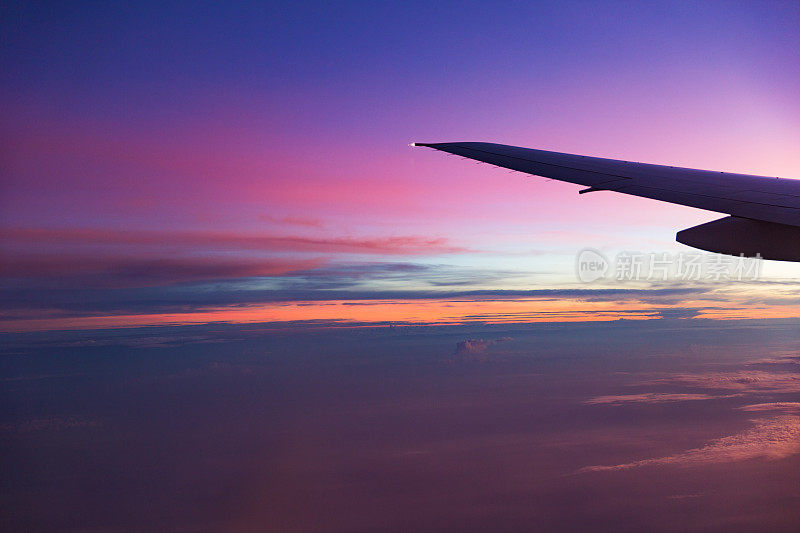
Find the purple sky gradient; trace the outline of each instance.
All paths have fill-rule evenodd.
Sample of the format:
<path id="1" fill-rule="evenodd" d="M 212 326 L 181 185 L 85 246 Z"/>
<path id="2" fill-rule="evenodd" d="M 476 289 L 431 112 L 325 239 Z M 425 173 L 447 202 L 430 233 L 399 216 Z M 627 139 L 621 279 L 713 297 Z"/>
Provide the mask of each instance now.
<path id="1" fill-rule="evenodd" d="M 407 146 L 410 142 L 483 141 L 676 166 L 800 178 L 800 6 L 795 2 L 372 2 L 103 4 L 11 1 L 0 6 L 0 400 L 0 530 L 530 530 L 699 531 L 798 531 L 800 444 L 797 265 L 767 262 L 760 279 L 734 283 L 677 280 L 584 284 L 575 279 L 575 255 L 582 249 L 678 253 L 690 250 L 674 241 L 676 231 L 717 218 L 714 213 L 603 192 L 578 196 L 578 188 Z"/>
<path id="2" fill-rule="evenodd" d="M 476 271 L 512 271 L 515 277 L 474 284 L 483 290 L 574 286 L 573 263 L 579 249 L 666 251 L 688 250 L 674 242 L 675 231 L 714 218 L 709 212 L 605 193 L 578 197 L 574 186 L 508 172 L 407 146 L 409 141 L 481 140 L 632 160 L 791 177 L 800 169 L 800 111 L 795 96 L 800 69 L 796 60 L 798 9 L 793 3 L 640 4 L 575 2 L 528 5 L 362 3 L 285 5 L 75 6 L 8 4 L 3 32 L 9 44 L 2 56 L 0 96 L 3 141 L 0 250 L 9 260 L 5 285 L 18 286 L 19 265 L 48 262 L 61 253 L 89 273 L 103 265 L 105 278 L 149 264 L 151 282 L 163 285 L 187 281 L 170 264 L 237 263 L 222 277 L 246 283 L 310 266 L 375 265 L 387 260 Z M 791 266 L 769 264 L 766 273 L 780 279 L 797 274 Z M 407 272 L 403 286 L 415 290 L 429 288 L 428 281 Z M 262 242 L 254 248 L 217 246 L 221 239 Z M 193 269 L 192 280 L 214 279 L 215 268 Z M 130 232 L 147 232 L 148 242 L 130 242 Z M 341 245 L 347 243 L 385 243 L 375 248 Z M 286 247 L 287 242 L 317 242 L 317 246 Z M 107 235 L 105 242 L 76 236 Z M 184 233 L 198 235 L 188 245 Z"/>

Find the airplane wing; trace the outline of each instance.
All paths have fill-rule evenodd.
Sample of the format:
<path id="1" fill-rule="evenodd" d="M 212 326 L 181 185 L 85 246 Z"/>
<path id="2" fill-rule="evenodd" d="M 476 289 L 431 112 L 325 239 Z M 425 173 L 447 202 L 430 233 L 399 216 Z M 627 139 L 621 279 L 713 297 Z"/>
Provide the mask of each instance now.
<path id="1" fill-rule="evenodd" d="M 580 193 L 604 190 L 613 191 L 728 214 L 728 217 L 679 232 L 677 238 L 679 242 L 705 250 L 732 255 L 759 256 L 769 259 L 800 261 L 800 180 L 785 179 L 630 162 L 479 142 L 456 142 L 452 143 L 413 143 L 412 146 L 423 146 L 513 170 L 586 186 Z"/>

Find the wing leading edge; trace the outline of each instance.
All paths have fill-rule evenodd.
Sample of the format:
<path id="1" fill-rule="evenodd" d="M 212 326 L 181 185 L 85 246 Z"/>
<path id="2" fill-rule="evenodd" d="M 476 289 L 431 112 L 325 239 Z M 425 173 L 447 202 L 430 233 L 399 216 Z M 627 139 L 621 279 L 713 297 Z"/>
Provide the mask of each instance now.
<path id="1" fill-rule="evenodd" d="M 454 143 L 413 143 L 412 146 L 423 146 L 513 170 L 568 182 L 589 187 L 583 191 L 608 190 L 732 215 L 727 218 L 679 232 L 678 241 L 705 250 L 734 255 L 760 255 L 768 259 L 800 261 L 800 212 L 800 181 L 794 180 L 638 163 L 479 142 L 458 142 Z M 766 250 L 766 254 L 756 250 L 760 246 Z"/>

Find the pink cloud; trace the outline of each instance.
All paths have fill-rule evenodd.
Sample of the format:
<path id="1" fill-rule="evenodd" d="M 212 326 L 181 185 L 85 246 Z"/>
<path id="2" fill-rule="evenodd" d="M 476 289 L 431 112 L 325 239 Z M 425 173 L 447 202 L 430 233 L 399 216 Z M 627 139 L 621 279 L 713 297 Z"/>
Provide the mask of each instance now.
<path id="1" fill-rule="evenodd" d="M 602 404 L 626 404 L 639 403 L 648 404 L 685 401 L 711 400 L 721 398 L 728 398 L 732 395 L 720 396 L 715 396 L 704 394 L 686 394 L 664 393 L 642 393 L 644 394 L 621 395 L 598 396 L 585 401 L 584 403 L 593 405 Z"/>
<path id="2" fill-rule="evenodd" d="M 800 402 L 771 402 L 767 403 L 753 404 L 739 407 L 740 410 L 751 412 L 776 411 L 790 413 L 800 413 Z"/>
<path id="3" fill-rule="evenodd" d="M 85 229 L 0 228 L 0 242 L 4 241 L 17 244 L 127 246 L 182 247 L 206 250 L 240 250 L 270 252 L 296 251 L 300 252 L 386 254 L 390 255 L 409 254 L 432 254 L 466 252 L 466 248 L 449 244 L 447 239 L 439 237 L 405 236 L 394 236 L 370 238 L 354 237 L 317 237 L 295 236 L 255 233 L 180 231 L 164 231 Z"/>
<path id="4" fill-rule="evenodd" d="M 650 380 L 639 383 L 639 385 L 679 385 L 691 387 L 749 392 L 783 392 L 787 393 L 800 392 L 800 375 L 789 373 L 775 373 L 759 371 L 741 371 L 737 372 L 720 372 L 696 374 L 677 374 L 667 377 Z"/>
<path id="5" fill-rule="evenodd" d="M 479 353 L 485 351 L 490 346 L 510 339 L 504 338 L 499 339 L 486 340 L 480 339 L 470 339 L 458 342 L 454 353 L 458 354 L 465 353 Z"/>
<path id="6" fill-rule="evenodd" d="M 747 366 L 776 366 L 781 367 L 781 366 L 790 368 L 795 367 L 800 367 L 800 357 L 793 355 L 788 355 L 790 356 L 774 357 L 761 359 L 750 362 Z"/>
<path id="7" fill-rule="evenodd" d="M 137 287 L 216 279 L 227 279 L 256 276 L 282 276 L 297 271 L 320 267 L 324 262 L 320 259 L 307 259 L 303 260 L 199 257 L 133 257 L 89 254 L 37 254 L 24 256 L 6 256 L 0 264 L 0 276 L 7 278 L 46 281 L 51 281 L 59 286 L 102 287 Z"/>
<path id="8" fill-rule="evenodd" d="M 258 220 L 280 224 L 301 226 L 317 228 L 321 228 L 323 225 L 320 219 L 314 218 L 310 218 L 298 216 L 289 216 L 279 217 L 271 215 L 261 215 Z"/>
<path id="9" fill-rule="evenodd" d="M 779 416 L 774 418 L 753 420 L 754 427 L 741 433 L 714 440 L 704 446 L 667 456 L 613 465 L 595 465 L 582 468 L 577 473 L 627 470 L 641 467 L 671 465 L 687 467 L 718 463 L 734 462 L 755 459 L 779 460 L 800 453 L 800 416 Z"/>
<path id="10" fill-rule="evenodd" d="M 502 338 L 488 340 L 480 339 L 470 339 L 458 342 L 454 351 L 451 357 L 451 361 L 478 361 L 483 362 L 489 359 L 485 353 L 488 348 L 499 343 L 511 340 L 509 337 L 500 337 Z"/>

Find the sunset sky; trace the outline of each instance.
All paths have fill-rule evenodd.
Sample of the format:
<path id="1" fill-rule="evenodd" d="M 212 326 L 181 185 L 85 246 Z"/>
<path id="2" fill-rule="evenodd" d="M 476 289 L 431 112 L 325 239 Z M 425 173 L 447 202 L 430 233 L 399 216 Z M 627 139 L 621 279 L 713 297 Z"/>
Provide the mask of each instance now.
<path id="1" fill-rule="evenodd" d="M 374 300 L 368 321 L 458 320 L 464 314 L 504 312 L 475 298 L 454 313 L 393 305 L 396 300 L 471 290 L 516 291 L 581 287 L 573 274 L 576 253 L 589 246 L 612 256 L 622 250 L 675 253 L 690 250 L 674 242 L 675 231 L 718 217 L 712 213 L 604 192 L 580 197 L 575 186 L 510 172 L 407 145 L 412 141 L 485 141 L 630 160 L 789 177 L 800 176 L 800 108 L 795 92 L 800 78 L 798 10 L 794 3 L 629 5 L 582 2 L 503 7 L 478 3 L 346 3 L 290 5 L 189 5 L 85 6 L 9 4 L 4 10 L 2 70 L 2 189 L 0 214 L 4 300 L 0 329 L 14 331 L 220 320 L 364 320 L 363 314 L 317 306 L 275 306 L 274 301 Z M 711 287 L 714 303 L 687 302 L 692 307 L 739 307 L 763 294 L 757 286 Z M 797 266 L 768 263 L 762 276 L 772 279 L 793 279 Z M 590 317 L 597 309 L 569 296 L 562 299 L 564 309 Z M 756 305 L 749 316 L 795 313 Z M 529 311 L 543 309 L 532 299 Z"/>
<path id="2" fill-rule="evenodd" d="M 754 279 L 686 278 L 579 281 L 575 258 L 586 248 L 612 259 L 626 253 L 678 255 L 697 252 L 674 241 L 676 232 L 722 215 L 604 191 L 578 196 L 579 187 L 486 165 L 408 144 L 414 142 L 482 141 L 624 160 L 800 179 L 800 5 L 796 2 L 132 2 L 8 2 L 0 7 L 0 452 L 3 462 L 1 530 L 226 530 L 526 529 L 532 523 L 578 530 L 757 530 L 798 531 L 800 414 L 798 375 L 800 264 L 766 261 Z"/>

